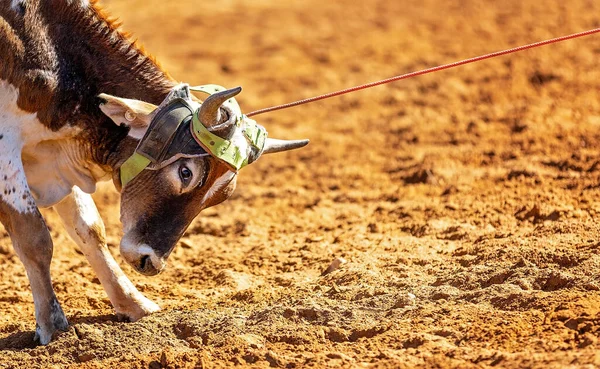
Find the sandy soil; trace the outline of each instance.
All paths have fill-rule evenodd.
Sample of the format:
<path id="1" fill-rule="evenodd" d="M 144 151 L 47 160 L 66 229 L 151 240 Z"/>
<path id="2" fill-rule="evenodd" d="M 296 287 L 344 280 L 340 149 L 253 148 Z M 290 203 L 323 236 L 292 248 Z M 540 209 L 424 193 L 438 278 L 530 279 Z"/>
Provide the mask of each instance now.
<path id="1" fill-rule="evenodd" d="M 140 276 L 118 259 L 139 289 L 165 309 L 136 323 L 118 322 L 92 270 L 62 228 L 53 209 L 44 212 L 56 242 L 52 269 L 56 292 L 73 327 L 46 347 L 33 347 L 33 304 L 25 273 L 4 230 L 0 228 L 0 368 L 204 368 L 236 366 L 299 368 L 303 367 L 450 368 L 558 368 L 599 366 L 600 306 L 600 227 L 596 221 L 600 208 L 600 37 L 594 36 L 410 80 L 306 106 L 258 117 L 274 137 L 312 139 L 311 145 L 302 151 L 264 158 L 243 172 L 235 196 L 217 209 L 208 209 L 195 221 L 171 257 L 169 269 L 153 279 Z M 549 2 L 510 0 L 499 2 L 421 0 L 317 1 L 232 0 L 214 1 L 113 0 L 104 2 L 176 78 L 193 84 L 212 83 L 245 87 L 239 102 L 248 111 L 491 51 L 600 26 L 600 3 L 594 1 Z M 120 237 L 118 194 L 106 183 L 95 196 L 107 225 L 111 250 L 117 256 Z M 339 257 L 347 261 L 328 274 L 322 274 Z"/>

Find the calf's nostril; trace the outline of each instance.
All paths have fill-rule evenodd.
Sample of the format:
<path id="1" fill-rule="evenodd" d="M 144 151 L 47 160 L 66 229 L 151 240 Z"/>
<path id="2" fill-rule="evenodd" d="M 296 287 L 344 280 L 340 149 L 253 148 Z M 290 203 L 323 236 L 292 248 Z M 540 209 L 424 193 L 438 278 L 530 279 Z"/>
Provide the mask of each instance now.
<path id="1" fill-rule="evenodd" d="M 150 256 L 148 255 L 144 255 L 140 260 L 140 270 L 146 270 L 150 263 L 151 263 Z"/>

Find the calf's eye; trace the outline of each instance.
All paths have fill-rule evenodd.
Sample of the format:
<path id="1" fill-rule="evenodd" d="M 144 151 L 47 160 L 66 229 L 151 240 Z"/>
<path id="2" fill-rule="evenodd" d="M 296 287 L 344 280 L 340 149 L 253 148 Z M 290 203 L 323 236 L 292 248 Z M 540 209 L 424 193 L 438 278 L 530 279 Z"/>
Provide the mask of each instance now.
<path id="1" fill-rule="evenodd" d="M 179 170 L 179 175 L 182 182 L 185 185 L 189 184 L 193 176 L 192 171 L 188 168 L 185 166 L 181 166 Z"/>

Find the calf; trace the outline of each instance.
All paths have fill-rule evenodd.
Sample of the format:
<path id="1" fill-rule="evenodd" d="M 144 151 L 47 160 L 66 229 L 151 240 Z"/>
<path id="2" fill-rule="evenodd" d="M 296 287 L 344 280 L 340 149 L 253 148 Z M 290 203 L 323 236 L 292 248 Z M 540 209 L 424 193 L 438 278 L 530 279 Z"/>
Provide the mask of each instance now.
<path id="1" fill-rule="evenodd" d="M 263 128 L 241 114 L 233 98 L 241 89 L 224 90 L 213 86 L 199 89 L 209 95 L 203 103 L 192 96 L 187 85 L 176 83 L 110 23 L 95 3 L 81 0 L 0 0 L 0 221 L 8 231 L 17 254 L 25 267 L 33 293 L 37 326 L 36 338 L 43 345 L 51 341 L 54 331 L 67 329 L 68 323 L 53 290 L 49 270 L 53 248 L 52 240 L 38 208 L 54 206 L 66 228 L 96 272 L 117 314 L 134 321 L 160 308 L 144 297 L 126 277 L 107 249 L 104 226 L 91 196 L 99 180 L 112 179 L 121 196 L 121 219 L 125 233 L 120 246 L 122 257 L 139 272 L 148 275 L 158 274 L 164 267 L 167 257 L 192 220 L 204 209 L 226 200 L 235 188 L 238 170 L 263 154 L 303 147 L 308 141 L 284 141 L 268 139 Z"/>

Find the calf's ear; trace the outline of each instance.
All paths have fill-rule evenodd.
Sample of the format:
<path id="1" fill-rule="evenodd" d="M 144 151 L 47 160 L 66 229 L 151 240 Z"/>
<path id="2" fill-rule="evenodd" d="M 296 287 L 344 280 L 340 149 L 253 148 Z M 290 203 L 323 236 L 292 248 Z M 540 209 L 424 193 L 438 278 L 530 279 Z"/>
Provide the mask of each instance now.
<path id="1" fill-rule="evenodd" d="M 116 125 L 125 125 L 130 127 L 129 136 L 140 140 L 144 135 L 155 113 L 157 106 L 143 101 L 121 98 L 105 94 L 100 94 L 99 97 L 106 102 L 100 105 L 101 111 L 111 119 Z"/>

